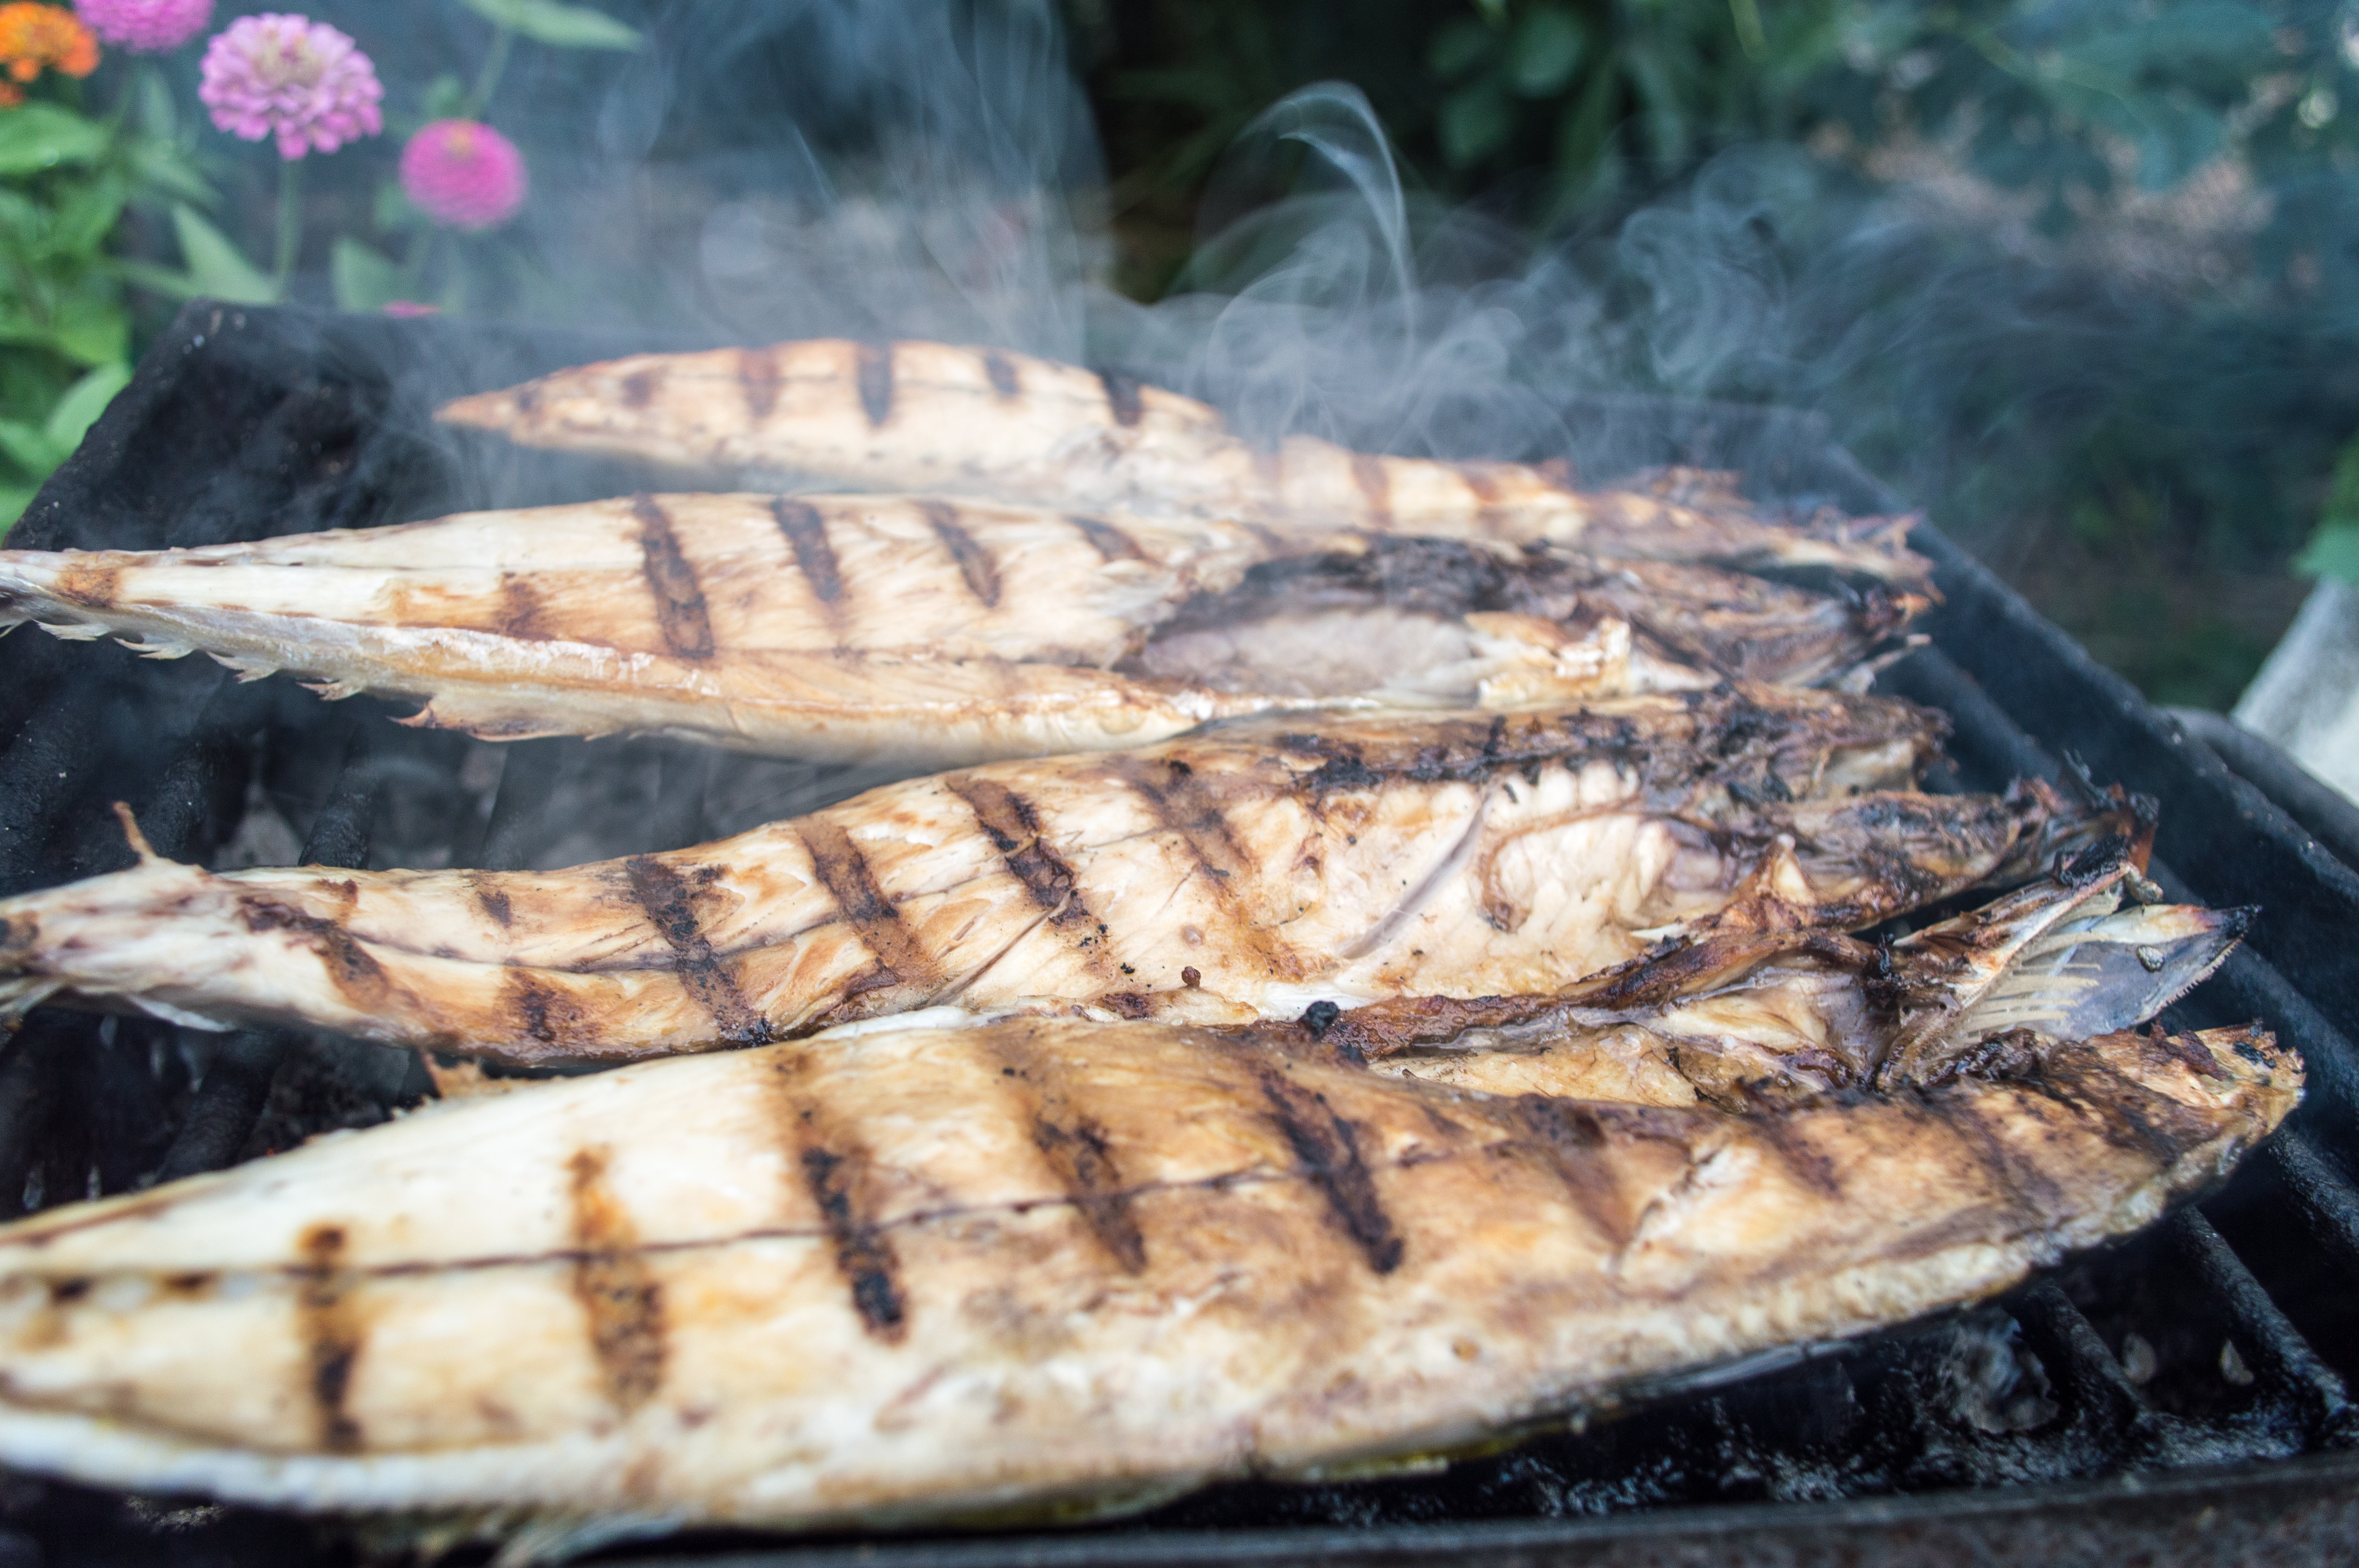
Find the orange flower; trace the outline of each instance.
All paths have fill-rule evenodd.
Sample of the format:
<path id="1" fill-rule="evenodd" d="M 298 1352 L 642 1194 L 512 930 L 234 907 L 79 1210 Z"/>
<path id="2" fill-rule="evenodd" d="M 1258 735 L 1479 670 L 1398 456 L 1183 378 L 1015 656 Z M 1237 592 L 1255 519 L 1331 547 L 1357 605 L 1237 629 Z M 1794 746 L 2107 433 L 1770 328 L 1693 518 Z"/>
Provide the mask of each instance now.
<path id="1" fill-rule="evenodd" d="M 0 68 L 6 75 L 0 81 L 0 106 L 13 107 L 24 101 L 23 84 L 32 82 L 45 68 L 76 78 L 88 77 L 99 64 L 100 53 L 96 38 L 73 13 L 61 6 L 13 0 L 0 5 Z"/>

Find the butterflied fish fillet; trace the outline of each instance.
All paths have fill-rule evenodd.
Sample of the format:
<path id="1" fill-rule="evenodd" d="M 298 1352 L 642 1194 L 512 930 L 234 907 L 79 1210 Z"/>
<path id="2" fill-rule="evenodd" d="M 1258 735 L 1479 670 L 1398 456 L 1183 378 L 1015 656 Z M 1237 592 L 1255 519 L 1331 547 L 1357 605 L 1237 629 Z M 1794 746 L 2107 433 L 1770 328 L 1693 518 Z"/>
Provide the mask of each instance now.
<path id="1" fill-rule="evenodd" d="M 1998 1292 L 2037 1267 L 2136 1228 L 2219 1177 L 2298 1102 L 2300 1065 L 2257 1029 L 2041 1044 L 2019 1070 L 1969 1070 L 1904 1090 L 1731 1112 L 1474 1094 L 1309 1061 L 1179 1026 L 1016 1020 L 962 1029 L 910 1027 L 639 1066 L 444 1106 L 218 1174 L 43 1215 L 0 1230 L 0 1463 L 106 1486 L 319 1510 L 489 1510 L 513 1523 L 864 1525 L 1139 1505 L 1225 1476 L 1321 1476 L 1393 1456 L 1441 1453 L 1770 1349 L 1857 1334 Z"/>
<path id="2" fill-rule="evenodd" d="M 1275 537 L 1212 521 L 1104 521 L 1036 510 L 919 499 L 650 496 L 161 553 L 0 551 L 0 626 L 31 619 L 65 636 L 116 635 L 159 657 L 203 650 L 251 676 L 289 668 L 339 696 L 367 690 L 424 701 L 418 721 L 494 738 L 638 730 L 800 757 L 903 758 L 939 765 L 1160 741 L 1212 718 L 1345 700 L 1370 706 L 1516 708 L 1742 678 L 1858 685 L 1926 601 L 1913 595 L 1810 593 L 1709 568 L 1496 553 L 1460 542 L 1335 540 L 1336 548 L 1272 561 Z"/>
<path id="3" fill-rule="evenodd" d="M 906 341 L 879 345 L 824 339 L 752 349 L 642 355 L 560 372 L 519 386 L 458 399 L 439 412 L 443 422 L 493 431 L 527 446 L 636 458 L 684 471 L 729 477 L 783 473 L 883 491 L 919 491 L 1093 511 L 1188 511 L 1316 527 L 1578 545 L 1599 555 L 1829 569 L 1924 589 L 1930 564 L 1905 548 L 1908 520 L 1817 518 L 1779 524 L 1767 521 L 1720 486 L 1686 481 L 1600 493 L 1576 490 L 1562 465 L 1446 462 L 1364 454 L 1299 435 L 1266 449 L 1237 436 L 1210 406 L 1127 379 L 1000 351 Z"/>
<path id="4" fill-rule="evenodd" d="M 2059 868 L 2059 873 L 1973 911 L 1877 946 L 1832 932 L 1784 927 L 1705 934 L 1548 997 L 1416 998 L 1370 1003 L 1315 1028 L 1300 1023 L 1261 1026 L 1273 1044 L 1362 1054 L 1382 1071 L 1495 1094 L 1534 1093 L 1677 1105 L 1704 1100 L 1744 1110 L 1768 1098 L 1924 1082 L 2001 1057 L 2021 1058 L 2036 1039 L 2080 1039 L 2142 1024 L 2215 970 L 2239 941 L 2254 912 L 2121 903 L 2139 859 L 2133 845 L 2109 838 Z"/>
<path id="5" fill-rule="evenodd" d="M 1908 704 L 1774 687 L 1619 700 L 1555 714 L 1236 722 L 1150 749 L 1002 764 L 885 786 L 834 807 L 711 845 L 550 872 L 249 871 L 220 875 L 150 857 L 132 870 L 0 902 L 0 999 L 142 1009 L 187 1022 L 297 1020 L 382 1041 L 527 1060 L 636 1055 L 775 1039 L 842 1022 L 945 1003 L 1238 1023 L 1392 996 L 1550 992 L 1730 911 L 1770 907 L 1800 925 L 1858 927 L 1990 879 L 2020 881 L 2114 823 L 2118 811 L 2065 804 L 2038 787 L 1997 796 L 1932 796 L 1898 790 L 1933 750 L 1938 719 Z"/>

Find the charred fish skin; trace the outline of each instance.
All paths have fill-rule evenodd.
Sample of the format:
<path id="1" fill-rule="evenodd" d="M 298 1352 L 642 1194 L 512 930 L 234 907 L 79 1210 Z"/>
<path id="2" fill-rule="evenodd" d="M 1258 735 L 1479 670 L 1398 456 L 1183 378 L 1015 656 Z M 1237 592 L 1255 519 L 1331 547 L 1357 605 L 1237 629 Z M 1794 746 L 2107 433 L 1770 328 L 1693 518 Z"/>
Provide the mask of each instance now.
<path id="1" fill-rule="evenodd" d="M 919 1027 L 641 1066 L 444 1107 L 216 1175 L 38 1217 L 0 1230 L 0 1461 L 92 1483 L 321 1511 L 467 1509 L 784 1526 L 875 1525 L 1158 1496 L 1235 1475 L 1314 1475 L 1397 1454 L 1435 1453 L 1769 1347 L 1850 1336 L 1999 1292 L 2036 1267 L 2138 1227 L 2229 1170 L 2299 1098 L 2299 1063 L 2255 1029 L 2049 1045 L 2022 1073 L 1966 1072 L 1897 1092 L 1731 1113 L 1469 1094 L 1277 1056 L 1189 1029 L 1016 1021 L 951 1031 Z"/>
<path id="2" fill-rule="evenodd" d="M 1435 541 L 1299 539 L 1288 543 L 1218 521 L 1106 519 L 920 497 L 653 495 L 192 550 L 0 554 L 0 624 L 32 620 L 60 636 L 116 635 L 153 657 L 203 651 L 251 679 L 290 669 L 332 697 L 368 691 L 424 703 L 412 721 L 499 740 L 558 734 L 658 733 L 753 752 L 948 764 L 1153 742 L 1212 718 L 1321 704 L 1509 708 L 1745 678 L 1858 687 L 1926 601 L 1910 596 L 1807 594 L 1712 569 L 1638 565 L 1616 569 Z"/>
<path id="3" fill-rule="evenodd" d="M 2023 840 L 2102 833 L 2102 815 L 1994 797 L 1897 795 L 1940 734 L 1934 716 L 1886 699 L 1757 689 L 1625 700 L 1569 712 L 1421 720 L 1342 717 L 1309 733 L 1256 720 L 1136 752 L 1048 759 L 911 781 L 722 843 L 550 872 L 377 872 L 262 868 L 222 875 L 150 857 L 131 870 L 0 903 L 0 1002 L 136 1009 L 201 1027 L 263 1018 L 519 1062 L 615 1058 L 749 1044 L 935 1004 L 1245 1022 L 1394 996 L 1550 992 L 1768 892 L 1797 924 L 1865 924 L 1977 883 L 2017 855 Z"/>
<path id="4" fill-rule="evenodd" d="M 1562 463 L 1446 462 L 1362 453 L 1299 435 L 1266 448 L 1243 439 L 1208 406 L 1135 381 L 1001 351 L 907 341 L 875 345 L 821 339 L 753 349 L 644 355 L 559 372 L 515 387 L 457 399 L 438 412 L 443 423 L 493 432 L 525 446 L 636 458 L 676 471 L 784 472 L 877 489 L 916 489 L 1096 511 L 1208 511 L 1279 525 L 1489 539 L 1514 544 L 1578 542 L 1606 554 L 1829 570 L 1923 592 L 1930 563 L 1905 549 L 1906 519 L 1785 526 L 1763 522 L 1726 491 L 1691 484 L 1598 493 L 1579 492 Z"/>

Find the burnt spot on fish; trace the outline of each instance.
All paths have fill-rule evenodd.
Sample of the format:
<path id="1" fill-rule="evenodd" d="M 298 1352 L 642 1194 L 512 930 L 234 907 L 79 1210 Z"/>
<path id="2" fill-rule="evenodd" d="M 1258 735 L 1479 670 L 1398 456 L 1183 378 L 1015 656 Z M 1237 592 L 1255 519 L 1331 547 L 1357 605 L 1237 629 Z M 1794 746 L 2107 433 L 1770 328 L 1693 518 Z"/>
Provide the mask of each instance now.
<path id="1" fill-rule="evenodd" d="M 643 493 L 634 498 L 632 511 L 640 523 L 640 539 L 644 558 L 644 574 L 650 588 L 663 640 L 673 656 L 699 662 L 712 656 L 715 647 L 708 610 L 694 568 L 682 552 L 668 515 L 653 497 Z"/>
<path id="2" fill-rule="evenodd" d="M 1608 1153 L 1606 1131 L 1596 1115 L 1577 1102 L 1542 1096 L 1524 1096 L 1511 1102 L 1516 1120 L 1526 1136 L 1523 1144 L 1562 1184 L 1571 1204 L 1616 1249 L 1626 1246 L 1635 1231 L 1635 1217 Z"/>
<path id="3" fill-rule="evenodd" d="M 1061 932 L 1093 927 L 1095 920 L 1080 892 L 1073 870 L 1044 838 L 1038 812 L 1030 801 L 995 779 L 978 774 L 952 775 L 947 782 L 951 790 L 967 804 L 1010 873 L 1023 884 L 1036 907 L 1049 914 L 1050 925 Z M 1093 969 L 1102 963 L 1100 952 L 1086 951 Z"/>
<path id="4" fill-rule="evenodd" d="M 751 348 L 739 351 L 737 358 L 737 377 L 744 397 L 750 423 L 758 425 L 766 421 L 776 409 L 782 391 L 783 374 L 776 351 L 768 348 Z"/>
<path id="5" fill-rule="evenodd" d="M 626 1415 L 646 1403 L 660 1389 L 668 1352 L 661 1284 L 653 1276 L 639 1248 L 636 1228 L 606 1181 L 608 1157 L 603 1150 L 578 1151 L 569 1162 L 571 1236 L 575 1258 L 571 1289 L 584 1312 L 592 1349 L 613 1403 Z"/>
<path id="6" fill-rule="evenodd" d="M 1390 470 L 1383 459 L 1367 453 L 1353 453 L 1351 462 L 1353 479 L 1366 505 L 1368 527 L 1380 531 L 1389 529 L 1393 524 Z"/>
<path id="7" fill-rule="evenodd" d="M 499 609 L 495 627 L 501 635 L 522 641 L 549 641 L 552 635 L 542 620 L 546 609 L 538 590 L 527 578 L 513 572 L 503 572 L 500 577 Z"/>
<path id="8" fill-rule="evenodd" d="M 1282 1074 L 1263 1067 L 1256 1072 L 1271 1117 L 1293 1152 L 1299 1171 L 1319 1189 L 1332 1217 L 1356 1245 L 1371 1269 L 1380 1274 L 1392 1271 L 1402 1260 L 1404 1246 L 1381 1202 L 1372 1174 L 1359 1150 L 1355 1125 L 1335 1113 L 1324 1096 L 1289 1082 Z"/>
<path id="9" fill-rule="evenodd" d="M 299 933 L 321 960 L 329 979 L 348 1002 L 366 1012 L 382 1008 L 390 989 L 390 979 L 374 956 L 338 922 L 313 916 L 293 907 L 255 893 L 241 893 L 238 899 L 239 914 L 249 931 L 257 934 L 281 929 Z"/>
<path id="10" fill-rule="evenodd" d="M 571 998 L 523 970 L 509 970 L 505 980 L 502 1005 L 506 1014 L 520 1025 L 525 1035 L 543 1044 L 554 1047 L 577 1044 L 586 1035 L 594 1041 L 596 1030 L 584 1030 L 582 1011 Z"/>
<path id="11" fill-rule="evenodd" d="M 496 924 L 505 928 L 513 925 L 513 910 L 510 896 L 507 892 L 484 875 L 470 871 L 464 877 L 479 904 Z"/>
<path id="12" fill-rule="evenodd" d="M 899 1279 L 899 1261 L 876 1212 L 871 1189 L 869 1152 L 845 1130 L 821 1125 L 818 1107 L 799 1102 L 793 1089 L 807 1064 L 796 1057 L 779 1064 L 790 1130 L 798 1145 L 797 1166 L 832 1244 L 835 1263 L 850 1292 L 853 1306 L 868 1335 L 890 1343 L 900 1343 L 908 1330 L 908 1302 Z"/>
<path id="13" fill-rule="evenodd" d="M 892 344 L 861 343 L 855 346 L 855 374 L 858 395 L 868 423 L 873 427 L 881 427 L 891 415 L 896 394 Z"/>
<path id="14" fill-rule="evenodd" d="M 1301 956 L 1281 941 L 1266 923 L 1256 918 L 1234 882 L 1256 871 L 1256 861 L 1236 838 L 1221 809 L 1221 803 L 1187 763 L 1178 758 L 1152 759 L 1121 754 L 1108 759 L 1109 772 L 1147 806 L 1160 827 L 1175 835 L 1242 946 L 1246 946 L 1270 973 L 1299 979 L 1309 971 Z"/>
<path id="15" fill-rule="evenodd" d="M 832 606 L 841 602 L 844 590 L 839 562 L 828 535 L 823 516 L 814 505 L 789 498 L 773 498 L 771 507 L 776 524 L 790 547 L 798 568 L 814 595 L 822 604 Z"/>
<path id="16" fill-rule="evenodd" d="M 57 599 L 87 608 L 101 609 L 112 607 L 115 602 L 120 576 L 119 568 L 111 567 L 86 565 L 69 560 L 60 571 L 50 592 Z"/>
<path id="17" fill-rule="evenodd" d="M 940 967 L 902 920 L 897 907 L 880 889 L 864 855 L 842 828 L 822 816 L 807 819 L 799 827 L 818 879 L 834 900 L 840 915 L 853 928 L 877 961 L 879 971 L 866 989 L 875 992 L 902 986 L 929 998 L 940 990 L 944 980 Z"/>
<path id="18" fill-rule="evenodd" d="M 1003 354 L 995 351 L 984 351 L 980 357 L 985 377 L 996 396 L 1002 401 L 1012 401 L 1019 396 L 1022 388 L 1016 365 Z"/>
<path id="19" fill-rule="evenodd" d="M 1033 1122 L 1033 1141 L 1093 1236 L 1126 1273 L 1138 1275 L 1146 1267 L 1146 1247 L 1104 1129 L 1086 1117 L 1063 1126 L 1041 1117 Z"/>
<path id="20" fill-rule="evenodd" d="M 634 410 L 643 410 L 651 406 L 660 389 L 665 373 L 659 368 L 651 367 L 625 376 L 621 383 L 621 396 L 625 406 Z"/>
<path id="21" fill-rule="evenodd" d="M 297 1313 L 309 1373 L 309 1390 L 315 1414 L 318 1443 L 331 1454 L 357 1453 L 364 1445 L 363 1431 L 347 1408 L 353 1364 L 365 1340 L 365 1327 L 353 1300 L 358 1278 L 344 1266 L 347 1235 L 341 1227 L 321 1224 L 305 1229 L 299 1239 Z"/>
<path id="22" fill-rule="evenodd" d="M 515 389 L 511 395 L 511 401 L 516 413 L 527 420 L 539 412 L 543 396 L 540 385 L 536 383 L 522 385 Z"/>
<path id="23" fill-rule="evenodd" d="M 958 508 L 947 502 L 927 501 L 919 503 L 940 543 L 956 564 L 970 593 L 984 606 L 995 608 L 1000 601 L 1002 584 L 997 560 L 960 524 Z"/>
<path id="24" fill-rule="evenodd" d="M 624 871 L 634 897 L 676 956 L 676 972 L 683 987 L 714 1022 L 723 1037 L 737 1044 L 763 1044 L 770 1038 L 769 1023 L 750 1006 L 728 969 L 713 953 L 693 907 L 692 895 L 684 879 L 666 861 L 652 856 L 638 856 L 625 861 Z"/>
<path id="25" fill-rule="evenodd" d="M 1750 1114 L 1750 1125 L 1795 1180 L 1815 1196 L 1832 1201 L 1843 1199 L 1846 1194 L 1832 1158 L 1810 1140 L 1806 1118 L 1773 1108 L 1755 1108 Z"/>
<path id="26" fill-rule="evenodd" d="M 1119 528 L 1101 519 L 1077 514 L 1069 514 L 1067 519 L 1105 562 L 1110 564 L 1119 560 L 1143 560 L 1146 557 L 1134 540 Z"/>
<path id="27" fill-rule="evenodd" d="M 1118 425 L 1126 427 L 1136 427 L 1143 416 L 1142 387 L 1138 380 L 1110 371 L 1100 371 L 1099 375 L 1105 393 L 1109 408 Z"/>
<path id="28" fill-rule="evenodd" d="M 1478 522 L 1487 524 L 1499 521 L 1501 487 L 1495 473 L 1483 465 L 1460 463 L 1455 469 L 1476 502 Z"/>

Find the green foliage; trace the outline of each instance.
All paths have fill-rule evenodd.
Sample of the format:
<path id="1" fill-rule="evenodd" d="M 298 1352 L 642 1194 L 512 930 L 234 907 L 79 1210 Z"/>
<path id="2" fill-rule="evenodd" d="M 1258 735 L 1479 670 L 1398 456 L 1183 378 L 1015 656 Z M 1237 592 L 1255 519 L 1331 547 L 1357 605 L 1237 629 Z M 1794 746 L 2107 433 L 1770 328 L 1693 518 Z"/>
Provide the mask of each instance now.
<path id="1" fill-rule="evenodd" d="M 598 10 L 552 0 L 461 0 L 467 9 L 522 37 L 550 47 L 628 51 L 638 48 L 642 40 L 639 32 Z"/>
<path id="2" fill-rule="evenodd" d="M 2304 576 L 2335 578 L 2349 583 L 2359 584 L 2359 437 L 2344 446 L 2338 459 L 2328 499 L 2314 534 L 2293 565 Z"/>

